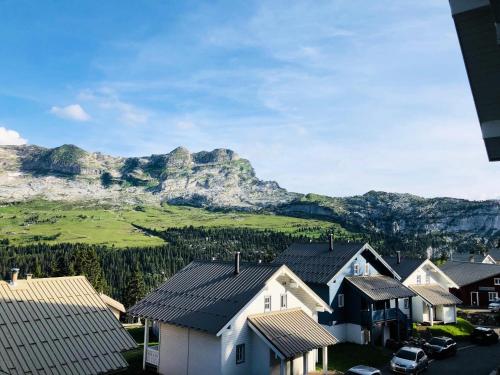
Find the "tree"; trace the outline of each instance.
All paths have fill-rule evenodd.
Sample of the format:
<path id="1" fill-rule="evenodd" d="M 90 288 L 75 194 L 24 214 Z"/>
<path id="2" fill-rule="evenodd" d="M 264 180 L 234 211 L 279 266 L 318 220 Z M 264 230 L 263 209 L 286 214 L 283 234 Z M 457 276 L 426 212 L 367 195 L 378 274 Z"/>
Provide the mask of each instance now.
<path id="1" fill-rule="evenodd" d="M 130 307 L 134 305 L 144 297 L 146 293 L 146 287 L 144 281 L 143 275 L 139 269 L 139 265 L 137 262 L 134 270 L 130 276 L 128 281 L 127 286 L 124 292 L 124 302 L 126 307 Z"/>
<path id="2" fill-rule="evenodd" d="M 113 183 L 113 179 L 111 174 L 108 172 L 104 172 L 101 176 L 101 183 L 103 187 L 108 188 Z"/>
<path id="3" fill-rule="evenodd" d="M 84 275 L 98 292 L 108 292 L 108 287 L 100 262 L 99 257 L 95 249 L 92 248 L 88 249 L 80 249 L 76 252 L 75 257 L 75 265 L 74 270 L 77 275 Z"/>

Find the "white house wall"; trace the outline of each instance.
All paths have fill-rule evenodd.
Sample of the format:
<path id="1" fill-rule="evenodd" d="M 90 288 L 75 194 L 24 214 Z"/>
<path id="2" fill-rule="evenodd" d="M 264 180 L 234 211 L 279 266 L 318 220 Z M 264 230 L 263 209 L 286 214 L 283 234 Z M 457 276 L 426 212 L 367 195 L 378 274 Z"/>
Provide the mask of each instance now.
<path id="1" fill-rule="evenodd" d="M 260 292 L 240 315 L 235 318 L 231 325 L 231 329 L 225 329 L 221 336 L 221 365 L 222 369 L 221 374 L 226 375 L 261 374 L 265 374 L 269 373 L 269 351 L 265 358 L 260 358 L 259 360 L 255 370 L 251 367 L 257 362 L 253 359 L 260 355 L 257 353 L 253 353 L 253 347 L 252 343 L 259 340 L 247 324 L 247 317 L 250 315 L 264 313 L 264 296 L 271 295 L 271 311 L 280 311 L 280 294 L 287 292 L 287 308 L 300 308 L 307 314 L 317 320 L 317 316 L 314 306 L 305 304 L 296 296 L 301 294 L 295 290 L 287 288 L 275 280 L 271 280 L 266 289 Z M 236 364 L 236 345 L 245 344 L 246 357 L 246 361 L 240 364 Z M 315 370 L 315 361 L 313 360 L 308 363 L 311 372 Z M 261 352 L 261 348 L 259 345 L 256 350 Z M 268 371 L 264 371 L 265 367 Z"/>
<path id="2" fill-rule="evenodd" d="M 169 375 L 203 374 L 212 375 L 217 375 L 221 373 L 220 368 L 220 361 L 216 360 L 220 357 L 220 339 L 216 336 L 191 329 L 174 326 L 169 324 L 161 323 L 160 326 L 161 344 L 159 348 L 160 361 L 158 370 L 160 374 Z"/>
<path id="3" fill-rule="evenodd" d="M 412 298 L 412 315 L 413 321 L 418 322 L 420 322 L 424 321 L 423 310 L 423 299 L 419 296 L 417 296 Z"/>

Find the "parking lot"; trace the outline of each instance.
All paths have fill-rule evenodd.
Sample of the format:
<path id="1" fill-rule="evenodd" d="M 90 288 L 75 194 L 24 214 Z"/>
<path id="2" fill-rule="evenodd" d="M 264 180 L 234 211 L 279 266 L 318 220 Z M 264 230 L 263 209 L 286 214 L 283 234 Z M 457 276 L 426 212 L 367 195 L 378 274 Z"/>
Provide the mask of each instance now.
<path id="1" fill-rule="evenodd" d="M 452 374 L 489 375 L 491 371 L 500 365 L 500 344 L 488 346 L 483 346 L 471 345 L 467 343 L 460 343 L 456 356 L 444 359 L 432 360 L 426 373 L 431 375 Z M 382 370 L 382 374 L 391 374 L 388 366 Z"/>

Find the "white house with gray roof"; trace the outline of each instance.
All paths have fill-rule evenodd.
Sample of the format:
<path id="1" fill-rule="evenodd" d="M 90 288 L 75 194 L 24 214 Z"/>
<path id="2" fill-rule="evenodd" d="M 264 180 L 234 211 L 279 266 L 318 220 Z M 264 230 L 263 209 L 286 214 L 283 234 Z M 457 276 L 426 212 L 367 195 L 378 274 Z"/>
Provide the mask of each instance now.
<path id="1" fill-rule="evenodd" d="M 146 319 L 146 326 L 153 320 L 160 326 L 159 345 L 154 347 L 148 346 L 148 329 L 145 330 L 144 366 L 152 365 L 161 375 L 218 374 L 226 375 L 307 374 L 316 369 L 318 349 L 323 350 L 323 357 L 327 361 L 327 347 L 338 341 L 316 321 L 318 312 L 331 311 L 330 307 L 303 282 L 297 275 L 284 265 L 239 262 L 239 252 L 233 262 L 207 261 L 192 262 L 130 309 L 129 314 Z"/>
<path id="2" fill-rule="evenodd" d="M 388 338 L 405 339 L 411 334 L 411 300 L 415 293 L 400 282 L 400 277 L 382 257 L 367 243 L 345 242 L 335 242 L 332 235 L 328 243 L 294 243 L 277 257 L 274 263 L 287 265 L 298 275 L 332 308 L 332 312 L 319 313 L 318 321 L 339 340 L 361 344 L 375 344 L 384 345 Z"/>
<path id="3" fill-rule="evenodd" d="M 430 259 L 421 259 L 401 257 L 400 252 L 394 257 L 383 257 L 387 262 L 399 275 L 403 284 L 413 290 L 417 296 L 412 299 L 412 312 L 413 321 L 432 325 L 436 323 L 456 323 L 456 305 L 462 303 L 461 300 L 448 291 L 452 288 L 458 288 L 457 284 L 440 269 Z"/>

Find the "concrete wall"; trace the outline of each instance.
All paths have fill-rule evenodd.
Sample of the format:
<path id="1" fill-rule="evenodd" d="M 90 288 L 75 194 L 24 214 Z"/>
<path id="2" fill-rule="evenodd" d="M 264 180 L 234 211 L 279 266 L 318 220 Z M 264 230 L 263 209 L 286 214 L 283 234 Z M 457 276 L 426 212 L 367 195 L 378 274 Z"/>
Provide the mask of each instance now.
<path id="1" fill-rule="evenodd" d="M 161 344 L 159 349 L 160 361 L 158 369 L 160 374 L 171 375 L 220 374 L 221 370 L 220 365 L 220 339 L 214 335 L 207 334 L 196 330 L 178 327 L 169 324 L 161 323 L 160 326 Z"/>

